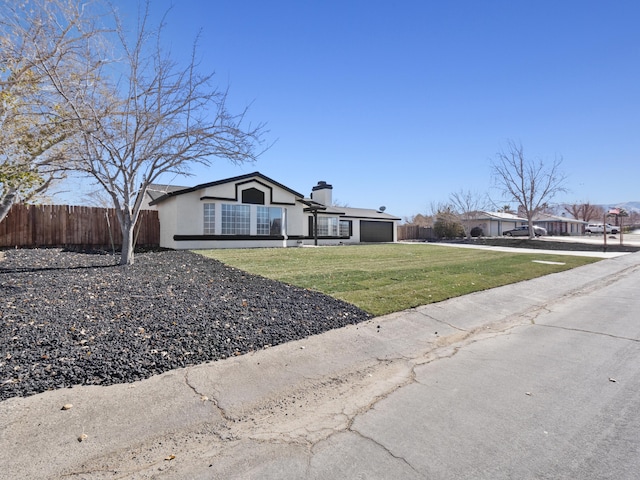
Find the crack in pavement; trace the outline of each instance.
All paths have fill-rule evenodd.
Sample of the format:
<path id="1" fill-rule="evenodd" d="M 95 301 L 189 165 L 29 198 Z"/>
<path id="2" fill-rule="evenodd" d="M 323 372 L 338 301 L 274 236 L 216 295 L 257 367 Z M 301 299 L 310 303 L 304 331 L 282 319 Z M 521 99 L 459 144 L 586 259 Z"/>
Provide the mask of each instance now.
<path id="1" fill-rule="evenodd" d="M 640 343 L 640 339 L 636 338 L 622 336 L 603 332 L 599 332 L 590 330 L 571 327 L 566 327 L 555 325 L 536 324 L 536 326 L 556 329 L 584 333 L 602 336 L 623 340 Z"/>
<path id="2" fill-rule="evenodd" d="M 392 457 L 402 461 L 413 471 L 421 475 L 406 458 L 395 454 L 384 445 L 373 438 L 367 436 L 355 428 L 354 424 L 358 418 L 374 409 L 376 405 L 385 400 L 404 387 L 421 383 L 417 380 L 416 367 L 425 365 L 441 359 L 451 358 L 467 345 L 497 337 L 523 324 L 519 323 L 507 326 L 503 330 L 484 335 L 480 338 L 474 337 L 473 332 L 469 332 L 455 344 L 451 344 L 424 352 L 412 358 L 401 358 L 396 361 L 403 361 L 409 369 L 409 375 L 405 381 L 394 385 L 382 393 L 378 394 L 367 404 L 350 413 L 343 410 L 341 414 L 348 420 L 345 428 L 331 428 L 331 433 L 325 437 L 311 443 L 310 453 L 313 457 L 315 448 L 323 442 L 336 435 L 346 432 L 351 432 L 381 448 Z M 482 329 L 476 329 L 475 332 L 483 334 Z M 447 353 L 441 351 L 446 349 Z"/>
<path id="3" fill-rule="evenodd" d="M 211 399 L 206 395 L 198 391 L 198 389 L 193 385 L 191 383 L 189 379 L 189 373 L 190 369 L 187 368 L 184 375 L 184 380 L 186 385 L 199 397 L 201 401 L 205 402 L 209 402 L 213 404 L 220 415 L 225 421 L 229 422 L 233 422 L 238 421 L 229 415 L 227 413 L 219 404 L 218 400 L 215 398 Z"/>
<path id="4" fill-rule="evenodd" d="M 604 288 L 610 286 L 624 278 L 628 277 L 640 270 L 640 265 L 632 265 L 621 270 L 588 282 L 580 287 L 579 287 L 567 292 L 556 300 L 554 304 L 576 296 L 587 295 L 593 292 Z"/>
<path id="5" fill-rule="evenodd" d="M 225 409 L 220 406 L 217 398 L 210 398 L 198 390 L 190 381 L 189 376 L 190 368 L 187 368 L 184 375 L 184 381 L 187 387 L 194 392 L 195 395 L 198 396 L 201 401 L 211 403 L 223 421 L 219 423 L 211 422 L 212 428 L 211 432 L 219 441 L 223 443 L 236 441 L 241 439 L 236 430 L 238 429 L 232 427 L 243 420 L 241 418 L 233 417 L 227 413 Z"/>
<path id="6" fill-rule="evenodd" d="M 448 326 L 453 329 L 463 332 L 467 332 L 468 331 L 464 329 L 456 326 L 450 323 L 430 315 L 424 312 L 417 309 L 411 309 L 420 315 L 427 318 L 431 320 Z"/>
<path id="7" fill-rule="evenodd" d="M 375 439 L 367 436 L 354 427 L 354 424 L 359 417 L 375 409 L 376 405 L 387 399 L 396 392 L 405 387 L 415 384 L 421 384 L 417 379 L 416 368 L 443 359 L 452 358 L 466 346 L 478 342 L 495 338 L 501 335 L 507 334 L 513 329 L 524 324 L 519 323 L 508 325 L 500 331 L 492 331 L 489 335 L 480 328 L 469 332 L 453 344 L 449 344 L 438 348 L 429 350 L 412 358 L 401 357 L 409 368 L 409 377 L 403 382 L 395 385 L 371 400 L 368 404 L 361 407 L 356 411 L 350 414 L 344 411 L 342 413 L 348 420 L 346 428 L 333 429 L 331 434 L 313 443 L 311 449 L 311 453 L 313 457 L 315 447 L 335 435 L 346 432 L 351 432 L 381 448 L 393 458 L 401 461 L 417 474 L 423 476 L 406 458 L 395 454 L 387 447 Z M 473 334 L 482 334 L 479 338 Z"/>
<path id="8" fill-rule="evenodd" d="M 399 460 L 409 467 L 413 471 L 422 477 L 424 476 L 405 458 L 399 455 L 394 454 L 390 449 L 383 444 L 370 437 L 369 437 L 354 429 L 350 429 L 348 430 L 363 439 L 371 442 L 375 445 L 383 449 L 384 453 L 385 452 L 393 458 Z"/>

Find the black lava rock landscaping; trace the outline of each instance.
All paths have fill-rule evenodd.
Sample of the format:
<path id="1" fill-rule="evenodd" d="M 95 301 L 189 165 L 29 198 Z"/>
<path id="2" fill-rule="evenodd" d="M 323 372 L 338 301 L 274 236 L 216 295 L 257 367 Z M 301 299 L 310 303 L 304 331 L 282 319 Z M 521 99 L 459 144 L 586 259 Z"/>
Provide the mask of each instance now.
<path id="1" fill-rule="evenodd" d="M 368 320 L 372 316 L 352 305 L 316 292 L 251 275 L 189 251 L 169 251 L 138 253 L 133 266 L 118 266 L 118 257 L 103 252 L 83 253 L 52 249 L 0 251 L 0 400 L 78 385 L 106 385 L 136 381 L 173 369 L 223 359 Z"/>

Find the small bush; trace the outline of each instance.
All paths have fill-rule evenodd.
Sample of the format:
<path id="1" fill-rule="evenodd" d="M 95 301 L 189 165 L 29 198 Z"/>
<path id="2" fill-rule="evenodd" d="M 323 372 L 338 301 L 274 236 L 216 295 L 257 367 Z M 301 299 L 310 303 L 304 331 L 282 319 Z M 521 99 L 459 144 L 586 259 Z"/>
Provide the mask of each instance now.
<path id="1" fill-rule="evenodd" d="M 470 232 L 470 235 L 473 237 L 480 237 L 484 236 L 483 229 L 480 227 L 473 227 Z"/>

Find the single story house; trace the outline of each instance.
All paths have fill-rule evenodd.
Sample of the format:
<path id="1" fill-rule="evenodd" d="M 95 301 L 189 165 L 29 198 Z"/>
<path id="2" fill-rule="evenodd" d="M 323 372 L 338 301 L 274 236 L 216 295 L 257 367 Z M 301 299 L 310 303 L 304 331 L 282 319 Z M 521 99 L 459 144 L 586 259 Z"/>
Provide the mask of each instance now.
<path id="1" fill-rule="evenodd" d="M 534 225 L 542 227 L 546 229 L 549 235 L 584 235 L 585 226 L 589 223 L 588 222 L 571 218 L 567 218 L 563 216 L 559 216 L 542 213 L 535 216 L 533 220 Z"/>
<path id="2" fill-rule="evenodd" d="M 470 228 L 478 227 L 482 229 L 483 235 L 488 237 L 495 236 L 501 236 L 504 232 L 515 228 L 519 226 L 527 224 L 527 219 L 510 213 L 496 212 L 478 211 L 472 213 L 467 216 L 468 220 L 463 220 L 470 225 Z"/>
<path id="3" fill-rule="evenodd" d="M 160 246 L 173 249 L 242 248 L 263 247 L 287 247 L 309 245 L 331 245 L 397 241 L 397 225 L 400 219 L 381 210 L 332 206 L 332 186 L 323 181 L 314 186 L 310 198 L 257 172 L 189 187 L 171 187 L 152 184 L 147 193 L 150 208 L 157 209 L 160 222 Z"/>

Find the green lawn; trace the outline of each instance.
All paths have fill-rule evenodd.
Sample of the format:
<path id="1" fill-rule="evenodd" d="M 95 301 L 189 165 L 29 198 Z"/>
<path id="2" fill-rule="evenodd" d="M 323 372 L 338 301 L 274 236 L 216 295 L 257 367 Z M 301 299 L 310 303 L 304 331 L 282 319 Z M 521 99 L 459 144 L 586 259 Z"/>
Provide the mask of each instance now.
<path id="1" fill-rule="evenodd" d="M 390 244 L 310 248 L 224 249 L 196 251 L 201 254 L 242 270 L 287 283 L 319 291 L 351 303 L 375 315 L 382 315 L 466 294 L 569 269 L 598 261 L 598 258 L 528 253 L 499 252 L 421 244 Z M 537 263 L 532 260 L 559 262 L 564 265 Z"/>

